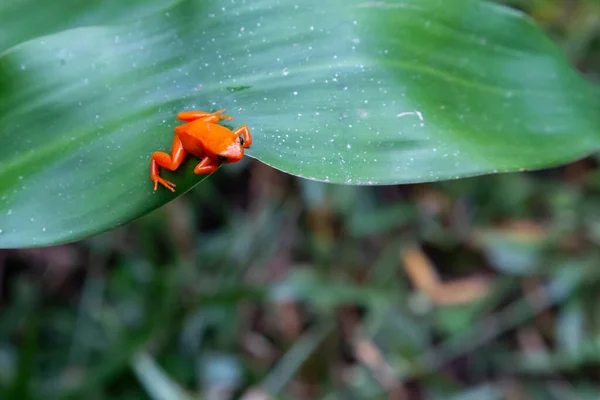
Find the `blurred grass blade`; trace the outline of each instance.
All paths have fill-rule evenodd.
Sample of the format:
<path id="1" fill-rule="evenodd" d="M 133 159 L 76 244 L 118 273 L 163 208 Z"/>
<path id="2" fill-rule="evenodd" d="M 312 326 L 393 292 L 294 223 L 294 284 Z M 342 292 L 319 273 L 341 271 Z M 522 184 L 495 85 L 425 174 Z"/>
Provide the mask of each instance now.
<path id="1" fill-rule="evenodd" d="M 144 352 L 139 352 L 134 358 L 132 362 L 132 367 L 136 375 L 146 390 L 149 396 L 154 400 L 190 400 L 193 398 L 188 396 L 182 388 L 174 382 L 163 371 L 149 355 Z"/>
<path id="2" fill-rule="evenodd" d="M 449 400 L 500 400 L 505 398 L 504 394 L 500 387 L 489 385 L 483 385 L 466 391 L 462 393 L 449 397 L 443 396 Z"/>
<path id="3" fill-rule="evenodd" d="M 570 299 L 563 309 L 559 311 L 555 329 L 556 333 L 557 347 L 568 352 L 576 353 L 585 337 L 585 331 L 586 323 L 584 302 L 579 298 L 573 298 L 575 299 Z"/>
<path id="4" fill-rule="evenodd" d="M 154 194 L 148 175 L 150 153 L 169 149 L 177 111 L 193 109 L 212 110 L 225 108 L 236 125 L 249 124 L 255 141 L 248 155 L 283 171 L 310 179 L 347 184 L 389 184 L 438 180 L 495 172 L 545 167 L 576 159 L 597 150 L 600 133 L 600 92 L 578 75 L 553 43 L 527 18 L 504 7 L 477 0 L 425 0 L 381 1 L 345 0 L 289 2 L 277 0 L 243 1 L 219 0 L 152 0 L 89 2 L 19 0 L 0 4 L 0 22 L 3 26 L 0 58 L 0 247 L 38 246 L 74 240 L 123 224 L 184 193 L 203 178 L 192 173 L 194 161 L 188 159 L 180 172 L 164 174 L 178 184 L 176 195 L 162 189 Z"/>
<path id="5" fill-rule="evenodd" d="M 272 369 L 261 385 L 262 389 L 271 396 L 277 396 L 287 385 L 293 378 L 296 373 L 305 362 L 311 357 L 334 327 L 333 320 L 322 322 L 305 333 L 297 340 Z"/>

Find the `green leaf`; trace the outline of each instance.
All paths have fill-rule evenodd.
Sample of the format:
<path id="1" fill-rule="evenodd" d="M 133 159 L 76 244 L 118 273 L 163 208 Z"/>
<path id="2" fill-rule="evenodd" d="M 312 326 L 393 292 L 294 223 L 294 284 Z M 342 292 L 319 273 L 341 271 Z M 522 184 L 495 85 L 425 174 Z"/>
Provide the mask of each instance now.
<path id="1" fill-rule="evenodd" d="M 0 5 L 0 94 L 0 247 L 38 246 L 74 240 L 120 225 L 146 213 L 185 192 L 204 178 L 191 173 L 196 160 L 187 160 L 181 171 L 163 174 L 178 184 L 176 195 L 162 188 L 154 194 L 148 174 L 150 153 L 169 149 L 178 111 L 196 109 L 210 111 L 223 108 L 236 119 L 231 127 L 248 124 L 255 140 L 247 155 L 294 175 L 335 183 L 358 184 L 388 184 L 428 181 L 503 171 L 545 167 L 576 159 L 596 150 L 600 133 L 599 91 L 577 74 L 559 51 L 528 19 L 510 9 L 477 0 L 415 0 L 391 1 L 345 0 L 289 2 L 274 0 L 150 0 L 89 2 L 18 0 Z"/>

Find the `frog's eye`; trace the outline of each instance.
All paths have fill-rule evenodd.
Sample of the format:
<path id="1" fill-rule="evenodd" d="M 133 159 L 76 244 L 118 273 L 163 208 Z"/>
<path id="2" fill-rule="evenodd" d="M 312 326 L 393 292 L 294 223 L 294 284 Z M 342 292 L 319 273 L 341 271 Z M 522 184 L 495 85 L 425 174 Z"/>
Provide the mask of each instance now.
<path id="1" fill-rule="evenodd" d="M 217 154 L 217 158 L 220 162 L 224 162 L 227 161 L 227 157 L 226 156 L 218 155 Z"/>
<path id="2" fill-rule="evenodd" d="M 244 145 L 244 137 L 242 136 L 239 137 L 240 141 L 240 144 L 243 145 Z"/>

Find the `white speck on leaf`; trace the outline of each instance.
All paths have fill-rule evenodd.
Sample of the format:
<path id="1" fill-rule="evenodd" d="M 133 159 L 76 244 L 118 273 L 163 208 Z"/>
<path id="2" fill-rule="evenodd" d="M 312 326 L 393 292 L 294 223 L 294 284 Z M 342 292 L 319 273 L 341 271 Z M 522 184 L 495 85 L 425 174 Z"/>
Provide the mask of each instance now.
<path id="1" fill-rule="evenodd" d="M 421 121 L 420 126 L 423 127 L 424 125 L 424 119 L 422 113 L 419 111 L 413 111 L 409 112 L 406 112 L 400 113 L 396 116 L 399 118 L 406 116 L 412 115 L 416 115 L 419 119 Z"/>

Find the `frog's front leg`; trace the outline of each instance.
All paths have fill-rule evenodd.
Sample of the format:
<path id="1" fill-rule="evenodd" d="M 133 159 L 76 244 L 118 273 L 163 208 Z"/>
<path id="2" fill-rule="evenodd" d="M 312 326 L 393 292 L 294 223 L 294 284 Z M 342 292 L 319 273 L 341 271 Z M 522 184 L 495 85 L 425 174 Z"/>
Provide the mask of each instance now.
<path id="1" fill-rule="evenodd" d="M 208 157 L 206 157 L 202 159 L 202 161 L 195 167 L 194 172 L 196 174 L 209 174 L 217 170 L 218 166 L 219 166 L 218 162 Z"/>
<path id="2" fill-rule="evenodd" d="M 171 155 L 163 152 L 155 152 L 152 154 L 151 169 L 150 174 L 151 178 L 154 182 L 154 191 L 156 191 L 159 183 L 175 193 L 175 184 L 160 177 L 159 174 L 159 166 L 174 171 L 181 165 L 187 155 L 183 147 L 181 140 L 175 135 L 172 145 Z"/>
<path id="3" fill-rule="evenodd" d="M 233 120 L 233 118 L 229 116 L 221 115 L 216 115 L 223 113 L 226 109 L 222 109 L 212 113 L 208 113 L 203 111 L 190 111 L 178 113 L 177 118 L 180 120 L 189 122 L 201 119 L 206 122 L 212 123 L 216 123 L 221 119 Z"/>
<path id="4" fill-rule="evenodd" d="M 241 137 L 240 139 L 240 143 L 244 148 L 248 148 L 251 146 L 252 142 L 252 138 L 249 129 L 245 124 L 237 129 L 233 132 L 234 137 Z"/>

